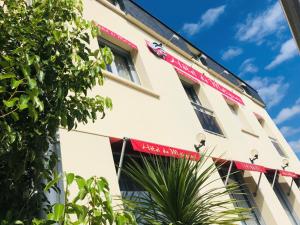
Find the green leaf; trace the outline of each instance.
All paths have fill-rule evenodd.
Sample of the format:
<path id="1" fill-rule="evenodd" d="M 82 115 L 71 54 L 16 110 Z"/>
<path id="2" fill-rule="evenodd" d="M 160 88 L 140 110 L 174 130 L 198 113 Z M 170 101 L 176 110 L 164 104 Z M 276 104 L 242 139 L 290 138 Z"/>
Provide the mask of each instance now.
<path id="1" fill-rule="evenodd" d="M 39 71 L 37 75 L 38 79 L 42 84 L 45 76 L 45 73 L 43 71 Z"/>
<path id="2" fill-rule="evenodd" d="M 74 173 L 68 173 L 66 176 L 67 185 L 70 185 L 73 181 L 75 176 Z"/>
<path id="3" fill-rule="evenodd" d="M 40 101 L 40 100 L 36 95 L 33 99 L 34 105 L 35 103 L 36 109 L 37 107 L 40 111 L 41 113 L 44 109 L 44 105 L 42 101 Z"/>
<path id="4" fill-rule="evenodd" d="M 86 183 L 85 179 L 79 176 L 74 177 L 77 179 L 75 179 L 77 184 L 77 185 L 79 189 L 84 189 L 85 185 L 86 187 Z"/>
<path id="5" fill-rule="evenodd" d="M 17 76 L 14 74 L 0 74 L 0 80 L 12 78 L 15 78 Z"/>
<path id="6" fill-rule="evenodd" d="M 65 206 L 62 204 L 55 204 L 54 207 L 53 216 L 53 220 L 58 221 L 60 221 L 62 218 L 64 214 L 64 212 Z"/>
<path id="7" fill-rule="evenodd" d="M 62 31 L 58 30 L 54 30 L 53 33 L 55 40 L 58 41 L 60 40 L 62 33 Z"/>
<path id="8" fill-rule="evenodd" d="M 22 66 L 21 69 L 23 74 L 26 79 L 30 79 L 30 70 L 29 66 L 25 65 L 26 66 Z"/>
<path id="9" fill-rule="evenodd" d="M 30 100 L 29 96 L 25 95 L 21 95 L 20 98 L 19 102 L 18 107 L 21 111 L 27 108 L 28 108 L 28 101 Z"/>
<path id="10" fill-rule="evenodd" d="M 23 83 L 23 80 L 19 80 L 13 79 L 11 81 L 11 88 L 14 89 L 18 87 L 19 85 Z"/>
<path id="11" fill-rule="evenodd" d="M 0 86 L 0 93 L 6 92 L 6 88 L 2 86 Z"/>
<path id="12" fill-rule="evenodd" d="M 30 104 L 28 104 L 29 114 L 31 118 L 34 118 L 32 119 L 36 122 L 38 118 L 38 114 L 34 107 Z"/>
<path id="13" fill-rule="evenodd" d="M 54 179 L 47 183 L 46 187 L 45 185 L 44 191 L 47 191 L 56 184 L 58 183 L 61 177 L 62 176 L 55 176 Z"/>
<path id="14" fill-rule="evenodd" d="M 6 101 L 7 100 L 3 100 L 4 105 L 9 108 L 13 107 L 15 104 L 19 99 L 18 97 L 15 97 L 11 99 Z"/>
<path id="15" fill-rule="evenodd" d="M 37 85 L 36 80 L 35 79 L 31 79 L 31 77 L 28 81 L 28 82 L 30 89 L 34 89 Z"/>
<path id="16" fill-rule="evenodd" d="M 11 115 L 14 120 L 14 121 L 18 121 L 19 120 L 19 116 L 17 112 L 12 112 Z"/>

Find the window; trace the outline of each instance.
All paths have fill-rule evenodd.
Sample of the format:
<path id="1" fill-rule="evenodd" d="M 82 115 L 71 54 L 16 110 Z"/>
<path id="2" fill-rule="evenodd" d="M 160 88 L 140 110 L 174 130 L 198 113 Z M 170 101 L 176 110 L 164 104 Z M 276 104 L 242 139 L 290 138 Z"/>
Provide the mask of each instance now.
<path id="1" fill-rule="evenodd" d="M 299 225 L 300 223 L 300 221 L 293 209 L 293 208 L 290 203 L 286 194 L 281 188 L 280 185 L 276 179 L 273 189 L 277 197 L 285 211 L 290 220 L 291 224 L 295 225 Z M 267 174 L 267 177 L 270 184 L 272 184 L 274 176 L 275 175 Z M 277 179 L 277 178 L 278 177 L 274 178 Z"/>
<path id="2" fill-rule="evenodd" d="M 280 156 L 284 157 L 288 157 L 287 156 L 283 150 L 281 146 L 278 142 L 277 139 L 270 137 L 269 137 L 273 145 L 277 151 L 280 155 Z"/>
<path id="3" fill-rule="evenodd" d="M 188 97 L 191 103 L 200 122 L 203 129 L 209 132 L 220 135 L 224 135 L 216 119 L 213 111 L 203 107 L 194 89 L 191 85 L 186 84 L 182 84 Z"/>
<path id="4" fill-rule="evenodd" d="M 107 70 L 112 73 L 117 75 L 125 79 L 133 82 L 140 85 L 140 80 L 136 72 L 132 59 L 130 52 L 127 51 L 105 40 L 101 38 L 99 40 L 99 46 L 102 47 L 106 46 L 110 48 L 114 56 L 114 61 L 109 65 L 107 65 Z"/>
<path id="5" fill-rule="evenodd" d="M 228 100 L 226 100 L 226 102 L 230 110 L 237 118 L 238 123 L 240 124 L 240 129 L 241 127 L 242 131 L 246 131 L 248 133 L 254 134 L 254 132 L 247 119 L 244 114 L 242 110 L 237 104 L 232 102 Z"/>
<path id="6" fill-rule="evenodd" d="M 250 218 L 246 221 L 241 222 L 241 224 L 246 225 L 265 225 L 265 222 L 264 222 L 260 212 L 257 207 L 252 193 L 250 191 L 245 184 L 243 177 L 241 173 L 242 172 L 235 172 L 231 174 L 228 180 L 228 184 L 232 183 L 236 183 L 240 186 L 239 187 L 238 193 L 231 193 L 230 197 L 236 200 L 235 207 L 238 207 L 247 208 L 251 209 L 250 214 Z M 220 166 L 218 171 L 224 182 L 225 182 L 226 177 L 228 172 L 228 167 L 224 166 Z"/>

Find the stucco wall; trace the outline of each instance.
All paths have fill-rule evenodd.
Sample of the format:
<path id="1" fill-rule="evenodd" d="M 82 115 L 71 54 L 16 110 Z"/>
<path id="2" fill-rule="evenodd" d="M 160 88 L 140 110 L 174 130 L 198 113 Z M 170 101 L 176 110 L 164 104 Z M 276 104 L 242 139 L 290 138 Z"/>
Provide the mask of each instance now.
<path id="1" fill-rule="evenodd" d="M 76 132 L 67 132 L 62 129 L 60 133 L 63 166 L 63 170 L 75 172 L 83 176 L 103 176 L 109 180 L 114 195 L 120 193 L 114 168 L 110 144 L 108 139 L 99 135 L 134 138 L 193 151 L 193 146 L 196 142 L 195 137 L 198 132 L 206 133 L 207 141 L 207 149 L 214 150 L 214 155 L 245 162 L 249 162 L 250 150 L 258 149 L 259 157 L 254 163 L 277 169 L 281 169 L 282 159 L 271 143 L 265 131 L 258 122 L 253 112 L 260 114 L 269 126 L 275 138 L 279 140 L 289 158 L 290 164 L 288 170 L 300 173 L 299 161 L 264 108 L 256 103 L 245 94 L 239 92 L 211 75 L 202 67 L 193 63 L 175 51 L 167 47 L 168 52 L 212 79 L 216 80 L 225 87 L 241 97 L 245 103 L 240 109 L 251 128 L 251 134 L 244 132 L 236 116 L 232 114 L 222 94 L 205 84 L 200 84 L 199 99 L 205 101 L 214 112 L 219 123 L 226 137 L 214 135 L 204 131 L 189 101 L 181 84 L 179 76 L 171 65 L 153 55 L 146 46 L 145 40 L 152 41 L 156 39 L 133 24 L 119 11 L 120 15 L 94 0 L 86 0 L 84 14 L 86 18 L 106 27 L 124 37 L 138 46 L 138 52 L 132 52 L 138 74 L 142 82 L 142 86 L 137 86 L 131 82 L 125 81 L 115 75 L 105 72 L 106 79 L 103 87 L 96 86 L 89 94 L 92 96 L 98 94 L 111 97 L 113 101 L 113 110 L 107 113 L 105 119 L 84 125 L 79 125 Z M 259 195 L 255 198 L 265 218 L 272 224 L 288 224 L 285 213 L 282 208 L 265 177 L 260 184 Z M 300 200 L 299 189 L 292 188 L 294 206 L 299 208 Z M 93 40 L 92 45 L 94 49 L 99 48 L 97 40 Z M 257 174 L 250 173 L 253 179 L 257 181 Z"/>

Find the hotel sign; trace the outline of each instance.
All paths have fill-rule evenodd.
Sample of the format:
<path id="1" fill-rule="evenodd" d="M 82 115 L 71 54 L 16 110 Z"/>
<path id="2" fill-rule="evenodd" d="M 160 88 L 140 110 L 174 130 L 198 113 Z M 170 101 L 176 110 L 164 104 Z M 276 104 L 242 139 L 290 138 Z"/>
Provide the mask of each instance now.
<path id="1" fill-rule="evenodd" d="M 201 73 L 170 54 L 163 50 L 162 52 L 162 48 L 161 44 L 158 44 L 155 42 L 152 43 L 148 41 L 146 41 L 148 47 L 150 51 L 160 58 L 164 59 L 167 62 L 172 65 L 179 74 L 193 81 L 194 82 L 198 83 L 202 82 L 206 84 L 220 92 L 227 97 L 236 102 L 242 105 L 244 105 L 244 103 L 242 99 L 237 95 L 220 84 Z M 156 46 L 159 45 L 159 47 Z"/>
<path id="2" fill-rule="evenodd" d="M 201 159 L 199 153 L 180 149 L 171 147 L 143 141 L 132 139 L 130 139 L 132 146 L 134 151 L 137 151 L 151 154 L 169 157 L 181 158 L 186 157 L 193 160 L 197 160 Z"/>
<path id="3" fill-rule="evenodd" d="M 253 164 L 242 162 L 234 161 L 235 165 L 236 165 L 237 169 L 241 170 L 254 171 L 264 173 L 268 172 L 267 171 L 267 169 L 263 166 Z"/>
<path id="4" fill-rule="evenodd" d="M 285 176 L 294 178 L 298 178 L 298 175 L 296 173 L 284 170 L 279 170 L 279 174 L 282 176 Z"/>

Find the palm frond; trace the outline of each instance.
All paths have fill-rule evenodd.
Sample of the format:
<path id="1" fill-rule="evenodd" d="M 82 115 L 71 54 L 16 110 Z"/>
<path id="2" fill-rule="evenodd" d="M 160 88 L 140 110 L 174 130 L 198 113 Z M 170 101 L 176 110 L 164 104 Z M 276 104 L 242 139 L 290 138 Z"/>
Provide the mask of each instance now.
<path id="1" fill-rule="evenodd" d="M 249 209 L 233 207 L 236 200 L 228 198 L 230 193 L 239 194 L 239 186 L 236 184 L 218 187 L 214 183 L 221 178 L 215 179 L 212 178 L 219 168 L 208 161 L 210 154 L 205 157 L 203 155 L 199 161 L 193 161 L 186 158 L 162 158 L 157 156 L 149 157 L 142 156 L 142 162 L 133 161 L 125 166 L 125 173 L 135 182 L 144 189 L 147 195 L 137 196 L 131 199 L 135 206 L 135 211 L 140 215 L 141 219 L 140 224 L 158 224 L 167 225 L 171 224 L 176 225 L 182 224 L 186 225 L 231 224 L 248 218 Z"/>

